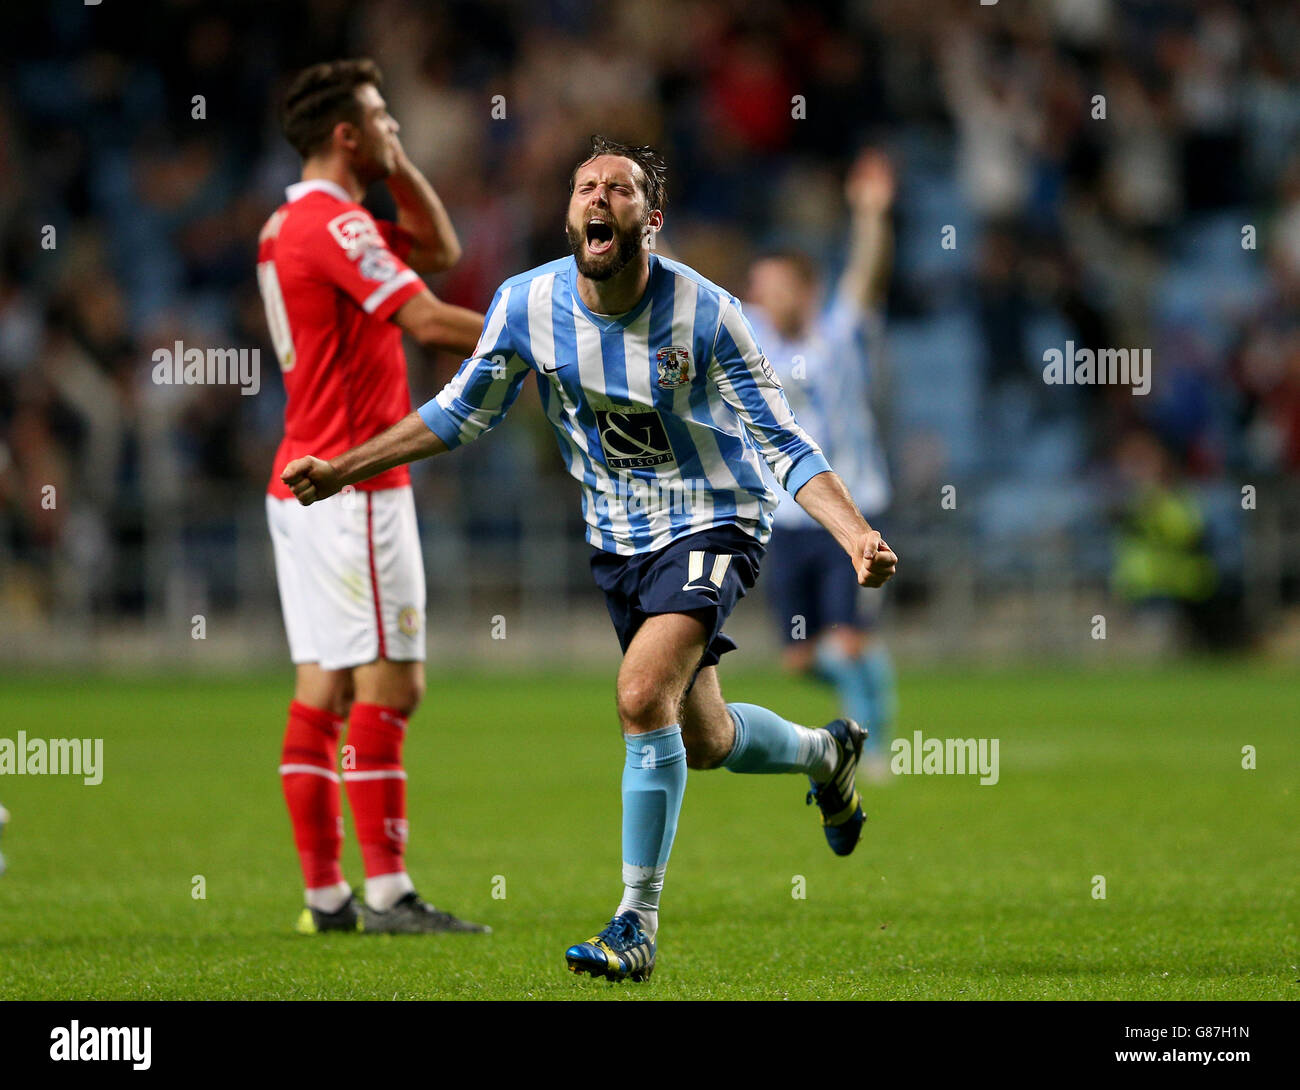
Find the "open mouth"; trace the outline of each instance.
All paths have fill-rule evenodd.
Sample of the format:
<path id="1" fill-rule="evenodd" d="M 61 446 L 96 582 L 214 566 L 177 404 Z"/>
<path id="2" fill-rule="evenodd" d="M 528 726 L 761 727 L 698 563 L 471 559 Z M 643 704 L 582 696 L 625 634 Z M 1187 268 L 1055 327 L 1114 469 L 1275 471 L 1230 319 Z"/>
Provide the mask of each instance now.
<path id="1" fill-rule="evenodd" d="M 597 217 L 588 221 L 586 229 L 586 244 L 588 252 L 594 255 L 600 255 L 609 251 L 613 245 L 614 235 L 613 227 L 603 219 Z"/>

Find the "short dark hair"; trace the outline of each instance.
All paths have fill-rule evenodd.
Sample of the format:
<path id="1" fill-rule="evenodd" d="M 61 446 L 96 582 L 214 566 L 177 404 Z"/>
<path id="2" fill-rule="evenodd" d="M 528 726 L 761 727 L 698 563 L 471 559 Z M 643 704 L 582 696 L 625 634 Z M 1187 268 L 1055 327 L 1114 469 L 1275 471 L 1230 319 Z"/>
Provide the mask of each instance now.
<path id="1" fill-rule="evenodd" d="M 820 281 L 820 270 L 817 263 L 809 253 L 796 248 L 774 248 L 762 251 L 755 256 L 754 263 L 762 261 L 779 261 L 788 264 L 805 284 L 814 285 Z"/>
<path id="2" fill-rule="evenodd" d="M 328 141 L 335 126 L 344 121 L 359 125 L 362 121 L 360 104 L 356 96 L 356 89 L 369 83 L 378 88 L 382 86 L 382 75 L 376 63 L 367 57 L 318 63 L 300 72 L 293 80 L 284 98 L 281 113 L 282 128 L 287 139 L 304 159 L 316 152 Z"/>
<path id="3" fill-rule="evenodd" d="M 666 164 L 655 149 L 648 145 L 631 145 L 612 140 L 598 134 L 592 134 L 588 154 L 574 167 L 570 177 L 570 196 L 574 189 L 577 169 L 597 157 L 608 155 L 628 158 L 640 168 L 643 178 L 643 188 L 648 210 L 662 210 L 666 201 Z"/>

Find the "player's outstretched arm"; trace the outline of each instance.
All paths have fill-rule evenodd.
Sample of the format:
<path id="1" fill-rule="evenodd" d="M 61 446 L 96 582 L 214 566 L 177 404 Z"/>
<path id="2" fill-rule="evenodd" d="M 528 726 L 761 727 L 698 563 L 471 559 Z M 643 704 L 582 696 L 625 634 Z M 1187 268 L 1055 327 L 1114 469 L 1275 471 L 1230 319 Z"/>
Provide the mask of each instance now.
<path id="1" fill-rule="evenodd" d="M 851 215 L 849 252 L 838 290 L 848 304 L 858 310 L 872 310 L 883 304 L 887 288 L 893 248 L 893 239 L 889 213 L 896 195 L 896 180 L 893 164 L 882 151 L 869 149 L 859 154 L 850 170 L 845 189 Z"/>
<path id="2" fill-rule="evenodd" d="M 898 558 L 877 532 L 871 528 L 854 503 L 846 487 L 836 473 L 828 471 L 812 476 L 795 495 L 796 501 L 833 536 L 849 556 L 856 568 L 859 586 L 880 587 L 895 573 Z"/>
<path id="3" fill-rule="evenodd" d="M 281 479 L 304 506 L 333 495 L 347 485 L 367 479 L 393 467 L 445 452 L 448 448 L 416 412 L 412 412 L 387 430 L 329 461 L 310 456 L 294 459 L 282 470 Z"/>

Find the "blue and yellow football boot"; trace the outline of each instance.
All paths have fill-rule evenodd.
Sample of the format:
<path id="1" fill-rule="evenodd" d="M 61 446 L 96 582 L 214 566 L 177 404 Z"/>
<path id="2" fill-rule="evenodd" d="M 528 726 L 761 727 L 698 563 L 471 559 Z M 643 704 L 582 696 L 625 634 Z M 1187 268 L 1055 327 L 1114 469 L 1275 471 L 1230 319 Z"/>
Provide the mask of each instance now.
<path id="1" fill-rule="evenodd" d="M 840 756 L 831 779 L 820 784 L 810 779 L 811 788 L 806 797 L 807 804 L 815 803 L 819 806 L 824 833 L 832 851 L 837 855 L 846 856 L 852 853 L 858 842 L 866 817 L 862 809 L 860 796 L 856 788 L 856 773 L 868 732 L 851 719 L 837 719 L 824 728 L 835 738 Z"/>
<path id="2" fill-rule="evenodd" d="M 640 919 L 634 911 L 627 911 L 612 919 L 599 934 L 582 943 L 570 947 L 565 954 L 569 971 L 578 974 L 587 974 L 595 978 L 603 977 L 610 981 L 621 981 L 629 978 L 635 982 L 646 981 L 650 976 L 655 966 L 656 944 L 648 939 L 640 925 Z"/>

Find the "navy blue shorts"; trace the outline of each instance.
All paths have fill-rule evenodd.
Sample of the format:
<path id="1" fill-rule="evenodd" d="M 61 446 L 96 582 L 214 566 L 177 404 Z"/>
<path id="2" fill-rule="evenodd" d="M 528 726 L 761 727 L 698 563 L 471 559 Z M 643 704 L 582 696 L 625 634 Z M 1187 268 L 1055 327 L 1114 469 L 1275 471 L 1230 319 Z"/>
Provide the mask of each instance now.
<path id="1" fill-rule="evenodd" d="M 735 526 L 723 525 L 688 535 L 655 552 L 625 556 L 599 550 L 591 557 L 591 569 L 596 582 L 605 595 L 607 607 L 624 653 L 646 618 L 656 614 L 709 610 L 710 636 L 700 668 L 718 664 L 721 655 L 736 648 L 736 643 L 720 632 L 730 612 L 756 581 L 765 547 Z"/>
<path id="2" fill-rule="evenodd" d="M 769 542 L 765 586 L 770 606 L 786 643 L 798 642 L 796 619 L 803 617 L 802 638 L 810 639 L 835 626 L 844 626 L 865 631 L 874 627 L 881 594 L 867 595 L 857 582 L 855 571 L 845 552 L 828 532 L 818 527 L 778 527 Z"/>

